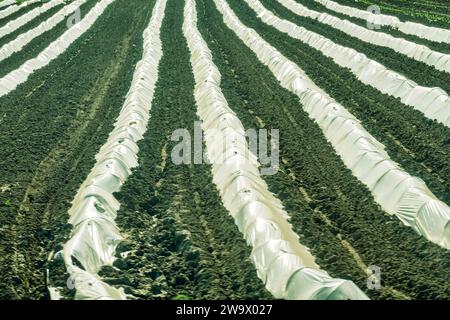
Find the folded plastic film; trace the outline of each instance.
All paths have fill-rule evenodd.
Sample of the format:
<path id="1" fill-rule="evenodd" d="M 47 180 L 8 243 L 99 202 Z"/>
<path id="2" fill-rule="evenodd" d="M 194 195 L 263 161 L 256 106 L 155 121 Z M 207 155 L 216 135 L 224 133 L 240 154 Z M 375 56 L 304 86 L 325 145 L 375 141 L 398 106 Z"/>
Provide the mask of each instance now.
<path id="1" fill-rule="evenodd" d="M 96 4 L 82 20 L 67 31 L 53 42 L 36 57 L 27 61 L 20 67 L 0 79 L 0 97 L 3 96 L 16 89 L 17 86 L 25 82 L 33 72 L 47 65 L 61 54 L 76 40 L 90 28 L 104 11 L 114 0 L 102 0 Z"/>
<path id="2" fill-rule="evenodd" d="M 21 34 L 16 38 L 0 48 L 0 62 L 11 56 L 12 54 L 21 50 L 29 43 L 34 39 L 39 36 L 55 27 L 55 26 L 61 22 L 68 16 L 77 10 L 80 6 L 84 4 L 88 0 L 77 0 L 65 6 L 51 17 L 36 27 L 26 32 Z"/>
<path id="3" fill-rule="evenodd" d="M 41 0 L 30 0 L 26 1 L 19 5 L 15 4 L 15 0 L 7 0 L 0 3 L 0 8 L 4 6 L 10 5 L 10 6 L 0 11 L 0 19 L 2 19 L 12 14 L 29 5 L 39 2 L 43 1 Z"/>
<path id="4" fill-rule="evenodd" d="M 335 150 L 347 167 L 351 169 L 354 175 L 369 188 L 377 202 L 390 214 L 394 214 L 406 225 L 411 227 L 426 238 L 446 248 L 450 248 L 450 236 L 448 230 L 450 218 L 450 208 L 444 203 L 437 199 L 420 179 L 412 177 L 391 160 L 385 151 L 384 146 L 373 137 L 361 126 L 360 122 L 343 107 L 320 90 L 315 90 L 316 86 L 303 72 L 299 67 L 283 56 L 259 36 L 255 30 L 248 28 L 242 24 L 225 1 L 214 0 L 216 5 L 223 15 L 226 24 L 248 47 L 252 49 L 262 63 L 268 66 L 283 86 L 298 95 L 305 111 L 316 121 L 323 131 L 325 136 L 332 144 Z M 402 175 L 391 175 L 395 171 Z M 395 203 L 391 199 L 398 199 Z"/>
<path id="5" fill-rule="evenodd" d="M 4 26 L 0 28 L 0 38 L 13 32 L 45 12 L 56 6 L 64 3 L 64 0 L 53 0 L 43 4 L 43 5 L 34 9 L 27 13 L 8 23 Z"/>
<path id="6" fill-rule="evenodd" d="M 426 117 L 439 122 L 450 128 L 450 99 L 445 91 L 439 88 L 428 88 L 419 85 L 400 74 L 388 69 L 381 64 L 369 58 L 355 50 L 337 44 L 327 38 L 308 30 L 293 23 L 279 18 L 266 8 L 257 0 L 245 0 L 249 5 L 258 15 L 263 22 L 274 27 L 278 30 L 285 33 L 294 38 L 299 40 L 320 51 L 326 56 L 331 58 L 339 65 L 348 68 L 360 81 L 373 87 L 384 93 L 400 99 L 403 103 L 411 106 L 423 113 Z M 293 0 L 278 0 L 281 2 L 291 1 Z"/>
<path id="7" fill-rule="evenodd" d="M 198 108 L 197 112 L 201 120 L 209 159 L 212 164 L 213 181 L 219 190 L 224 205 L 230 213 L 247 242 L 253 248 L 251 257 L 256 267 L 258 275 L 264 282 L 268 290 L 277 298 L 302 299 L 332 299 L 332 294 L 323 294 L 320 298 L 314 293 L 331 286 L 340 292 L 340 296 L 336 294 L 333 296 L 345 299 L 367 299 L 364 293 L 357 288 L 351 281 L 331 278 L 327 273 L 319 269 L 308 249 L 299 243 L 298 237 L 293 231 L 280 201 L 268 190 L 268 186 L 259 174 L 257 157 L 250 152 L 245 138 L 243 126 L 232 110 L 228 106 L 227 102 L 220 89 L 220 73 L 213 63 L 210 50 L 198 31 L 195 4 L 194 0 L 187 0 L 185 8 L 183 29 L 191 54 L 191 62 L 196 82 L 195 93 Z M 314 270 L 315 279 L 303 277 L 300 282 L 292 279 L 299 277 L 295 274 L 304 269 Z M 339 286 L 346 282 L 347 287 Z"/>
<path id="8" fill-rule="evenodd" d="M 326 13 L 321 13 L 307 8 L 294 0 L 276 0 L 280 3 L 293 12 L 301 16 L 309 17 L 319 21 L 358 39 L 376 45 L 390 48 L 397 52 L 436 68 L 438 70 L 450 72 L 450 55 L 435 51 L 423 45 L 417 44 L 402 38 L 394 37 L 387 33 L 371 30 L 358 25 L 347 20 L 344 20 Z"/>
<path id="9" fill-rule="evenodd" d="M 366 20 L 371 23 L 380 25 L 393 27 L 406 34 L 414 35 L 432 41 L 439 42 L 450 43 L 450 30 L 446 29 L 429 26 L 413 22 L 403 22 L 395 16 L 391 16 L 378 13 L 373 13 L 369 11 L 361 10 L 357 8 L 345 6 L 329 0 L 314 0 L 331 10 L 337 12 L 353 17 Z"/>
<path id="10" fill-rule="evenodd" d="M 144 42 L 143 58 L 137 63 L 130 89 L 127 94 L 124 104 L 106 143 L 102 147 L 96 157 L 97 162 L 79 189 L 72 203 L 69 222 L 74 226 L 70 240 L 64 245 L 64 262 L 76 289 L 76 299 L 125 299 L 126 297 L 122 290 L 114 288 L 101 281 L 97 274 L 103 265 L 111 265 L 115 259 L 115 250 L 122 237 L 114 220 L 121 205 L 112 194 L 118 192 L 131 173 L 131 169 L 137 166 L 138 141 L 142 139 L 147 127 L 155 85 L 158 78 L 158 65 L 163 53 L 160 38 L 160 30 L 167 0 L 158 0 L 154 7 L 151 19 L 143 34 Z M 83 268 L 74 263 L 74 257 Z"/>

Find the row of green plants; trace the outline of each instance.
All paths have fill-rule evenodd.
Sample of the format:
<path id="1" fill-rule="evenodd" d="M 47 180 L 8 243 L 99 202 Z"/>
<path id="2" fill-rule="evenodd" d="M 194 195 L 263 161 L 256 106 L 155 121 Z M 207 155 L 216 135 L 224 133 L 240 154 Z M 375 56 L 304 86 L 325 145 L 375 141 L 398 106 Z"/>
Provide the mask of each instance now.
<path id="1" fill-rule="evenodd" d="M 387 151 L 393 160 L 397 162 L 410 174 L 422 178 L 437 197 L 446 203 L 450 203 L 450 182 L 448 178 L 450 174 L 450 165 L 447 160 L 450 156 L 449 133 L 450 129 L 424 117 L 420 112 L 403 104 L 397 99 L 381 93 L 377 90 L 359 81 L 348 69 L 340 67 L 334 63 L 332 59 L 326 57 L 319 51 L 265 24 L 257 18 L 255 13 L 246 5 L 240 5 L 239 10 L 251 10 L 245 17 L 265 38 L 283 54 L 301 67 L 315 83 L 362 121 L 365 128 L 379 141 L 385 145 Z"/>
<path id="2" fill-rule="evenodd" d="M 445 5 L 441 3 L 435 3 L 424 1 L 418 1 L 396 0 L 377 0 L 373 1 L 367 0 L 362 2 L 370 3 L 374 3 L 381 6 L 393 11 L 398 11 L 402 13 L 408 13 L 413 15 L 424 16 L 428 16 L 432 19 L 435 17 L 449 20 L 450 9 Z"/>
<path id="3" fill-rule="evenodd" d="M 433 50 L 443 53 L 450 54 L 450 44 L 444 43 L 440 43 L 421 38 L 417 36 L 404 33 L 390 26 L 380 26 L 375 31 L 386 33 L 398 38 L 402 38 L 411 42 L 418 44 L 424 45 Z M 320 12 L 324 12 L 344 20 L 347 20 L 362 27 L 367 28 L 367 20 L 353 17 L 331 10 L 319 3 L 314 1 L 300 0 L 295 1 L 299 3 L 312 10 L 315 10 Z"/>
<path id="4" fill-rule="evenodd" d="M 0 168 L 0 186 L 8 186 L 6 191 L 0 194 L 0 224 L 3 235 L 0 239 L 0 271 L 2 276 L 0 299 L 48 299 L 47 285 L 61 284 L 66 287 L 67 276 L 63 265 L 59 273 L 51 271 L 52 279 L 57 278 L 48 283 L 46 277 L 48 262 L 68 239 L 72 226 L 67 224 L 69 217 L 67 213 L 76 192 L 95 163 L 95 155 L 105 142 L 123 103 L 131 81 L 135 65 L 142 55 L 142 33 L 148 22 L 154 1 L 142 0 L 129 1 L 116 0 L 106 9 L 93 26 L 60 56 L 44 68 L 31 75 L 28 81 L 14 91 L 0 99 L 0 138 L 2 142 Z"/>
<path id="5" fill-rule="evenodd" d="M 2 27 L 4 26 L 11 21 L 15 20 L 16 19 L 22 15 L 27 13 L 32 10 L 42 5 L 42 3 L 38 2 L 29 5 L 11 14 L 6 17 L 2 18 L 0 18 L 0 27 Z"/>
<path id="6" fill-rule="evenodd" d="M 122 203 L 116 220 L 125 239 L 116 250 L 117 259 L 112 267 L 104 267 L 99 273 L 107 283 L 124 288 L 125 292 L 139 299 L 258 299 L 271 297 L 256 274 L 256 269 L 249 260 L 251 248 L 245 243 L 232 218 L 221 203 L 220 195 L 213 184 L 210 165 L 175 165 L 171 159 L 171 152 L 177 143 L 170 138 L 173 131 L 180 128 L 188 129 L 193 137 L 194 121 L 198 121 L 194 96 L 194 80 L 190 63 L 190 54 L 182 30 L 184 1 L 168 1 L 161 31 L 163 56 L 159 68 L 159 75 L 146 134 L 139 144 L 139 164 L 116 197 Z"/>
<path id="7" fill-rule="evenodd" d="M 420 85 L 430 87 L 439 87 L 450 93 L 450 78 L 449 74 L 443 71 L 439 71 L 432 67 L 396 52 L 392 49 L 375 45 L 358 39 L 347 34 L 328 25 L 311 18 L 303 17 L 297 15 L 276 1 L 261 0 L 261 3 L 268 9 L 281 18 L 289 21 L 321 35 L 340 45 L 353 49 L 382 64 L 387 68 L 401 74 Z"/>
<path id="8" fill-rule="evenodd" d="M 446 14 L 442 13 L 442 7 L 440 3 L 438 7 L 437 5 L 435 10 L 431 10 L 433 5 L 428 6 L 426 10 L 419 10 L 416 8 L 417 2 L 405 1 L 407 2 L 393 4 L 392 1 L 372 0 L 355 1 L 353 0 L 332 0 L 335 2 L 344 5 L 358 8 L 365 11 L 370 5 L 378 5 L 380 8 L 382 13 L 386 15 L 390 15 L 398 17 L 401 21 L 408 21 L 415 22 L 437 27 L 447 28 L 450 21 L 450 17 Z"/>
<path id="9" fill-rule="evenodd" d="M 17 38 L 19 35 L 24 33 L 38 26 L 64 7 L 64 4 L 61 4 L 54 7 L 40 15 L 36 18 L 30 21 L 15 31 L 1 38 L 0 39 L 0 48 L 4 45 L 13 40 Z"/>
<path id="10" fill-rule="evenodd" d="M 351 279 L 372 298 L 448 298 L 450 291 L 448 281 L 450 260 L 445 250 L 425 240 L 395 218 L 384 213 L 374 201 L 368 189 L 353 176 L 324 137 L 322 131 L 304 112 L 297 97 L 281 88 L 270 71 L 259 62 L 255 56 L 222 22 L 220 13 L 208 2 L 199 0 L 200 30 L 213 52 L 213 59 L 222 74 L 221 86 L 230 106 L 237 114 L 247 129 L 263 122 L 266 128 L 280 128 L 280 140 L 281 166 L 278 174 L 265 177 L 270 188 L 283 202 L 302 243 L 308 246 L 322 268 L 336 277 Z M 316 54 L 311 56 L 303 54 L 298 48 L 304 49 L 299 43 L 295 43 L 260 23 L 253 12 L 243 1 L 229 0 L 229 4 L 244 24 L 252 28 L 288 57 L 303 67 L 307 64 L 311 66 L 306 70 L 314 81 L 325 78 L 325 74 L 331 74 L 330 70 L 322 71 L 321 65 L 327 62 Z M 365 269 L 358 263 L 355 252 L 366 265 L 378 265 L 382 271 L 382 291 L 367 290 Z M 345 88 L 339 85 L 339 77 L 333 75 L 330 80 L 336 86 L 332 93 L 326 88 L 330 94 Z M 359 93 L 359 88 L 353 85 L 352 91 Z M 348 90 L 343 94 L 349 95 Z M 340 74 L 343 78 L 348 76 Z"/>
<path id="11" fill-rule="evenodd" d="M 10 72 L 17 69 L 24 63 L 30 59 L 34 58 L 37 56 L 54 41 L 58 39 L 62 34 L 68 30 L 66 18 L 53 28 L 34 39 L 25 46 L 20 51 L 13 54 L 11 56 L 0 62 L 0 78 L 6 75 Z M 80 7 L 80 17 L 82 18 L 89 13 L 89 11 L 99 2 L 96 0 L 89 0 Z M 35 18 L 41 22 L 45 21 L 45 18 L 39 18 Z"/>

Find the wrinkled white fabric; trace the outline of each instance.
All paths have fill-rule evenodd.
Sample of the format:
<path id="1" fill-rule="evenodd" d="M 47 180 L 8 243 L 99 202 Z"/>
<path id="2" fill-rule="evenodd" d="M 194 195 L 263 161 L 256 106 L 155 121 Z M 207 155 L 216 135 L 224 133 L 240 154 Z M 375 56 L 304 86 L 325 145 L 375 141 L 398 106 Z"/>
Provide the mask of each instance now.
<path id="1" fill-rule="evenodd" d="M 158 0 L 153 9 L 151 19 L 143 34 L 143 43 L 144 49 L 142 59 L 137 63 L 130 89 L 127 94 L 124 104 L 106 143 L 102 147 L 96 157 L 97 162 L 86 179 L 80 187 L 72 203 L 69 222 L 74 226 L 71 238 L 64 247 L 64 259 L 69 273 L 75 281 L 76 299 L 127 299 L 122 291 L 103 283 L 96 274 L 103 265 L 111 265 L 115 259 L 114 255 L 116 247 L 122 238 L 114 220 L 120 205 L 112 193 L 118 192 L 131 172 L 131 168 L 138 167 L 137 156 L 139 149 L 136 143 L 142 138 L 147 128 L 155 87 L 158 77 L 158 67 L 162 54 L 162 46 L 160 38 L 160 30 L 165 10 L 166 0 Z M 77 268 L 72 261 L 73 256 L 77 259 L 84 269 Z"/>
<path id="2" fill-rule="evenodd" d="M 427 47 L 401 38 L 394 37 L 386 33 L 376 31 L 365 28 L 346 20 L 341 19 L 326 13 L 322 13 L 309 9 L 293 0 L 276 0 L 298 15 L 313 18 L 320 22 L 328 25 L 347 34 L 365 42 L 381 46 L 390 48 L 397 52 L 405 55 L 417 61 L 420 61 L 441 71 L 450 72 L 450 55 L 434 51 Z"/>
<path id="3" fill-rule="evenodd" d="M 45 12 L 56 6 L 64 3 L 64 0 L 52 0 L 52 1 L 44 3 L 42 6 L 38 7 L 12 21 L 11 21 L 4 26 L 0 28 L 0 38 L 13 32 L 40 15 Z"/>
<path id="4" fill-rule="evenodd" d="M 202 121 L 202 128 L 204 132 L 208 158 L 212 164 L 213 180 L 219 191 L 223 202 L 247 241 L 253 248 L 251 257 L 256 267 L 258 275 L 264 282 L 268 290 L 277 298 L 302 299 L 328 299 L 338 297 L 342 299 L 367 299 L 366 295 L 350 281 L 332 278 L 316 264 L 308 248 L 300 244 L 298 237 L 293 231 L 280 201 L 271 193 L 258 171 L 259 163 L 248 147 L 241 122 L 230 108 L 220 89 L 221 74 L 213 62 L 211 53 L 197 28 L 197 16 L 194 0 L 186 0 L 183 29 L 191 54 L 191 62 L 196 84 L 194 93 L 197 104 L 197 113 Z M 228 150 L 219 150 L 220 146 L 229 146 L 233 151 L 230 156 L 223 156 Z M 333 296 L 322 291 L 326 288 L 333 288 L 328 292 L 340 291 Z M 227 160 L 218 162 L 218 158 Z M 224 134 L 217 135 L 217 131 Z"/>
<path id="5" fill-rule="evenodd" d="M 6 44 L 0 48 L 0 61 L 2 61 L 10 56 L 14 53 L 19 51 L 34 39 L 39 36 L 55 27 L 58 23 L 62 22 L 65 18 L 77 10 L 80 6 L 84 4 L 88 0 L 76 0 L 63 8 L 54 15 L 42 23 L 38 26 L 20 35 L 16 38 L 10 42 Z"/>
<path id="6" fill-rule="evenodd" d="M 12 14 L 29 5 L 32 4 L 42 1 L 43 0 L 29 0 L 19 5 L 12 5 L 0 11 L 0 19 L 2 19 Z M 10 0 L 8 4 L 15 3 L 15 1 L 11 2 Z"/>
<path id="7" fill-rule="evenodd" d="M 297 65 L 293 63 L 260 37 L 258 33 L 242 24 L 225 1 L 214 0 L 224 19 L 225 24 L 255 53 L 259 60 L 269 68 L 280 82 L 283 87 L 295 93 L 299 98 L 304 109 L 309 115 L 319 125 L 327 139 L 332 145 L 347 167 L 351 169 L 354 176 L 366 185 L 372 193 L 376 202 L 389 214 L 394 214 L 406 225 L 412 228 L 429 240 L 445 248 L 450 249 L 450 208 L 434 196 L 421 179 L 411 176 L 398 166 L 384 150 L 384 146 L 366 131 L 357 119 L 344 108 L 321 90 L 316 90 L 316 86 Z"/>
<path id="8" fill-rule="evenodd" d="M 102 0 L 96 4 L 82 20 L 66 31 L 66 32 L 53 42 L 36 57 L 27 61 L 20 67 L 0 79 L 0 97 L 3 96 L 16 89 L 17 86 L 27 81 L 28 77 L 35 71 L 44 67 L 61 54 L 74 42 L 92 26 L 98 18 L 104 11 L 114 0 Z"/>
<path id="9" fill-rule="evenodd" d="M 414 35 L 426 39 L 437 42 L 450 43 L 450 30 L 436 27 L 433 27 L 409 21 L 402 22 L 398 17 L 381 14 L 375 14 L 371 12 L 352 7 L 341 5 L 335 2 L 328 0 L 314 0 L 323 5 L 329 9 L 349 16 L 366 20 L 370 22 L 373 21 L 380 25 L 393 27 L 406 34 Z"/>
<path id="10" fill-rule="evenodd" d="M 368 58 L 363 54 L 353 49 L 339 45 L 329 39 L 286 20 L 281 19 L 267 9 L 257 0 L 245 0 L 263 22 L 274 27 L 278 30 L 285 33 L 294 38 L 299 40 L 320 51 L 326 56 L 332 58 L 334 62 L 341 66 L 348 68 L 360 81 L 377 89 L 384 93 L 400 99 L 403 103 L 411 106 L 423 113 L 426 117 L 441 123 L 450 128 L 450 99 L 445 91 L 440 88 L 431 88 L 420 86 L 416 83 L 400 74 L 388 69 L 381 64 L 373 60 Z M 287 0 L 277 0 L 282 2 Z"/>

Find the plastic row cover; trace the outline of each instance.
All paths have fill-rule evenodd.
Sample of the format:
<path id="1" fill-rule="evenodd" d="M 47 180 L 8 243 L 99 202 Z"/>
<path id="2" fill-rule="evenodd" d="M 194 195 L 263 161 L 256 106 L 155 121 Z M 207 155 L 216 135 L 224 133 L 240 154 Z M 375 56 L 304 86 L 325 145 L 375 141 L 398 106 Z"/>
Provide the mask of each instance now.
<path id="1" fill-rule="evenodd" d="M 8 23 L 4 26 L 0 28 L 0 38 L 13 32 L 37 17 L 41 14 L 47 11 L 56 6 L 64 3 L 64 0 L 52 0 L 39 7 L 34 9 L 27 13 Z"/>
<path id="2" fill-rule="evenodd" d="M 0 12 L 0 19 L 4 18 L 12 14 L 29 5 L 32 4 L 42 1 L 43 0 L 29 0 L 19 5 L 12 5 L 5 9 L 1 11 Z M 0 7 L 3 5 L 8 5 L 16 2 L 14 1 L 16 0 L 12 1 L 5 1 L 5 3 L 0 3 Z"/>
<path id="3" fill-rule="evenodd" d="M 214 0 L 224 17 L 224 21 L 257 56 L 261 62 L 270 68 L 282 86 L 298 95 L 305 110 L 311 118 L 316 121 L 323 131 L 326 138 L 332 145 L 347 167 L 351 169 L 354 175 L 370 189 L 375 199 L 383 208 L 387 212 L 395 215 L 406 225 L 411 227 L 426 238 L 446 248 L 450 248 L 450 208 L 444 203 L 438 200 L 428 189 L 422 180 L 412 177 L 391 160 L 381 144 L 364 129 L 357 119 L 342 106 L 321 91 L 316 90 L 314 84 L 297 65 L 286 58 L 273 47 L 266 42 L 252 29 L 246 27 L 237 18 L 225 1 Z"/>
<path id="4" fill-rule="evenodd" d="M 75 11 L 88 0 L 77 0 L 63 8 L 54 15 L 42 23 L 38 26 L 20 35 L 15 39 L 0 48 L 0 61 L 2 61 L 10 56 L 14 53 L 19 51 L 29 43 L 35 38 L 48 31 L 55 27 L 59 23 Z"/>
<path id="5" fill-rule="evenodd" d="M 397 38 L 385 33 L 371 30 L 365 28 L 346 20 L 341 19 L 326 13 L 322 13 L 309 9 L 298 3 L 292 0 L 276 0 L 298 15 L 312 18 L 317 20 L 322 23 L 329 25 L 336 29 L 365 42 L 381 46 L 390 48 L 397 52 L 436 68 L 438 70 L 450 72 L 450 55 L 434 51 L 424 45 L 420 45 L 402 38 Z"/>
<path id="6" fill-rule="evenodd" d="M 92 10 L 78 23 L 68 30 L 45 49 L 35 58 L 29 60 L 20 67 L 0 79 L 0 97 L 16 89 L 17 86 L 25 82 L 33 72 L 47 65 L 62 53 L 74 42 L 91 27 L 103 12 L 114 0 L 101 0 Z"/>
<path id="7" fill-rule="evenodd" d="M 121 291 L 111 287 L 101 281 L 96 274 L 102 266 L 113 264 L 115 249 L 122 238 L 114 220 L 120 206 L 113 193 L 118 192 L 125 181 L 131 173 L 131 169 L 137 166 L 138 140 L 142 139 L 147 127 L 155 86 L 158 76 L 158 67 L 162 54 L 162 50 L 160 38 L 160 29 L 167 0 L 158 0 L 154 8 L 150 22 L 144 33 L 144 47 L 143 56 L 136 66 L 131 86 L 114 128 L 107 141 L 102 147 L 96 157 L 97 162 L 80 188 L 72 203 L 69 221 L 74 227 L 71 239 L 64 245 L 64 258 L 68 271 L 75 283 L 77 299 L 125 299 L 125 295 Z M 76 258 L 82 265 L 86 271 L 81 270 L 73 265 L 72 257 Z"/>
<path id="8" fill-rule="evenodd" d="M 14 0 L 3 0 L 5 1 L 1 1 L 0 4 L 0 8 L 8 6 L 12 4 L 14 4 L 17 2 Z"/>
<path id="9" fill-rule="evenodd" d="M 361 10 L 357 8 L 345 6 L 328 0 L 314 0 L 325 6 L 329 9 L 349 16 L 366 20 L 369 22 L 392 27 L 397 29 L 403 33 L 417 36 L 421 38 L 427 39 L 432 41 L 450 43 L 450 30 L 428 26 L 422 24 L 410 22 L 403 22 L 394 16 L 379 14 L 373 14 L 372 12 Z"/>
<path id="10" fill-rule="evenodd" d="M 439 88 L 430 88 L 417 85 L 416 83 L 393 71 L 388 69 L 381 64 L 368 58 L 363 54 L 353 49 L 336 44 L 327 38 L 306 29 L 288 21 L 280 19 L 270 11 L 265 8 L 258 0 L 246 0 L 250 7 L 256 12 L 263 22 L 275 27 L 279 31 L 286 33 L 293 38 L 298 39 L 312 47 L 319 50 L 328 57 L 330 57 L 339 65 L 350 69 L 353 74 L 363 83 L 370 85 L 384 93 L 400 99 L 405 104 L 409 105 L 422 112 L 427 117 L 450 127 L 450 100 L 446 92 Z M 286 2 L 286 0 L 278 0 L 281 2 Z"/>
<path id="11" fill-rule="evenodd" d="M 195 0 L 187 0 L 185 8 L 183 29 L 191 54 L 191 62 L 196 82 L 195 93 L 198 108 L 197 112 L 202 122 L 208 157 L 212 165 L 213 180 L 219 191 L 225 206 L 233 217 L 239 229 L 243 234 L 249 245 L 253 247 L 251 257 L 257 269 L 258 276 L 263 280 L 268 290 L 277 298 L 300 299 L 368 299 L 351 281 L 332 278 L 318 267 L 308 249 L 299 243 L 298 237 L 293 231 L 281 203 L 268 189 L 258 170 L 259 164 L 255 156 L 249 151 L 243 126 L 233 111 L 229 108 L 220 88 L 220 73 L 213 63 L 210 50 L 198 31 L 195 4 Z"/>

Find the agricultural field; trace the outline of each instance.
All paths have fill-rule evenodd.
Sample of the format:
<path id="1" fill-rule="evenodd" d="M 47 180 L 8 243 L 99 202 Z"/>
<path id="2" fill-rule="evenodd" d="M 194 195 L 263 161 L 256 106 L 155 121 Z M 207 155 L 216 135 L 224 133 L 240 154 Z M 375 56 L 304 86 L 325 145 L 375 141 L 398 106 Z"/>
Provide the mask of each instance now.
<path id="1" fill-rule="evenodd" d="M 448 1 L 251 0 L 0 0 L 0 300 L 450 300 L 450 9 Z"/>

